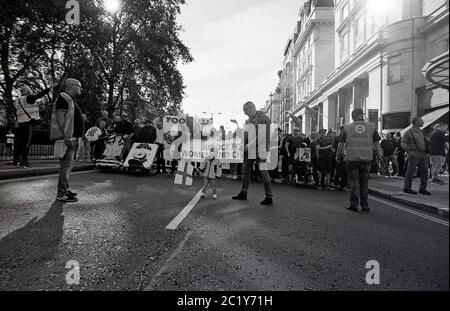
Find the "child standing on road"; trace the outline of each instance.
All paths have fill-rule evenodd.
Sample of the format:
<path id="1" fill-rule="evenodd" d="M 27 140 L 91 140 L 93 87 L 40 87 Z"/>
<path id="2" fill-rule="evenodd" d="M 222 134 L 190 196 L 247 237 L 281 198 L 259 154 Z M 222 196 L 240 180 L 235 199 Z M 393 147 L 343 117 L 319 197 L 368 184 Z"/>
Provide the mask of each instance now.
<path id="1" fill-rule="evenodd" d="M 216 178 L 220 178 L 222 174 L 221 161 L 217 158 L 217 154 L 215 151 L 214 147 L 210 148 L 211 153 L 205 160 L 202 164 L 201 168 L 203 172 L 204 180 L 201 197 L 203 198 L 206 196 L 206 192 L 209 185 L 211 185 L 213 192 L 213 199 L 217 199 Z"/>

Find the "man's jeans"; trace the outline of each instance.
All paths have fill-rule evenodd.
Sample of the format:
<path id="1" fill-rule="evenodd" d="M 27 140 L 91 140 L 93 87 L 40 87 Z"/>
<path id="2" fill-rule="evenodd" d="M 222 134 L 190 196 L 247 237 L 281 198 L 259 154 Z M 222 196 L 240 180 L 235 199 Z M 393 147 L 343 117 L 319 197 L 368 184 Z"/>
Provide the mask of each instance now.
<path id="1" fill-rule="evenodd" d="M 267 169 L 263 169 L 266 163 L 258 159 L 257 160 L 253 159 L 244 159 L 242 175 L 243 181 L 241 192 L 247 194 L 249 188 L 252 169 L 255 162 L 259 169 L 259 173 L 263 178 L 265 193 L 267 198 L 272 198 L 273 194 L 271 188 L 271 180 Z"/>
<path id="2" fill-rule="evenodd" d="M 346 163 L 348 176 L 351 190 L 350 195 L 350 205 L 353 207 L 358 207 L 358 205 L 364 208 L 368 207 L 368 188 L 369 174 L 371 167 L 371 162 L 359 161 L 347 161 Z"/>
<path id="3" fill-rule="evenodd" d="M 439 174 L 445 162 L 445 157 L 443 156 L 435 155 L 431 155 L 430 157 L 431 165 L 431 169 L 432 179 L 437 179 L 439 178 Z"/>
<path id="4" fill-rule="evenodd" d="M 428 160 L 426 155 L 420 156 L 413 156 L 410 154 L 408 154 L 407 170 L 405 175 L 404 184 L 404 190 L 411 190 L 412 186 L 412 182 L 416 168 L 419 167 L 419 171 L 421 183 L 420 186 L 420 190 L 426 190 L 427 186 L 428 178 Z"/>
<path id="5" fill-rule="evenodd" d="M 71 168 L 72 170 L 74 156 L 77 149 L 78 141 L 74 141 L 72 146 L 67 148 L 67 150 L 64 156 L 60 161 L 60 167 L 58 185 L 58 194 L 65 194 L 69 189 L 69 183 Z"/>
<path id="6" fill-rule="evenodd" d="M 393 176 L 396 176 L 398 172 L 398 168 L 397 157 L 396 155 L 392 155 L 388 156 L 383 156 L 383 169 L 386 176 L 388 176 L 390 175 L 389 170 L 389 163 L 392 162 L 393 174 Z"/>

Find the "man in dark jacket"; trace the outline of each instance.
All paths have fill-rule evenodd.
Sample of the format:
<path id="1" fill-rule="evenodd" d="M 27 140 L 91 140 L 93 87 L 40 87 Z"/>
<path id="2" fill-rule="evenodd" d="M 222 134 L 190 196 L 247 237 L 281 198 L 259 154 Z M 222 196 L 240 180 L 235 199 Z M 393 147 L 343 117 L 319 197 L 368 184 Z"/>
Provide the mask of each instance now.
<path id="1" fill-rule="evenodd" d="M 154 144 L 156 140 L 156 128 L 152 125 L 152 121 L 146 119 L 144 127 L 140 130 L 136 140 L 135 141 L 135 142 L 140 143 L 145 143 Z"/>
<path id="2" fill-rule="evenodd" d="M 244 153 L 244 160 L 242 176 L 243 182 L 240 193 L 232 198 L 234 200 L 247 200 L 247 194 L 250 182 L 250 177 L 253 165 L 256 164 L 260 169 L 260 173 L 263 178 L 266 198 L 261 203 L 261 205 L 272 205 L 273 203 L 271 184 L 271 180 L 267 168 L 267 154 L 269 150 L 270 136 L 270 127 L 271 121 L 264 113 L 257 110 L 253 102 L 247 102 L 243 107 L 244 112 L 249 118 L 247 122 L 248 125 L 253 126 L 255 133 L 254 137 L 249 137 L 247 130 L 245 134 Z M 261 136 L 265 134 L 265 146 L 258 146 L 258 141 L 264 141 Z"/>

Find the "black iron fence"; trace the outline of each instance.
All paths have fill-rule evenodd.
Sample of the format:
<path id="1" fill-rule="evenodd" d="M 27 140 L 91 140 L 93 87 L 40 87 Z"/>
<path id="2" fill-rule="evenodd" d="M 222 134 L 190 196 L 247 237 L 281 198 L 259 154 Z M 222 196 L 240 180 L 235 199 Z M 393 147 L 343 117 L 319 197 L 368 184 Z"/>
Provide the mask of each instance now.
<path id="1" fill-rule="evenodd" d="M 29 159 L 33 159 L 35 160 L 39 159 L 41 160 L 50 159 L 54 159 L 53 150 L 53 145 L 32 144 L 30 147 L 28 155 Z M 14 147 L 7 146 L 5 143 L 0 143 L 0 160 L 12 160 L 13 158 L 14 151 Z"/>

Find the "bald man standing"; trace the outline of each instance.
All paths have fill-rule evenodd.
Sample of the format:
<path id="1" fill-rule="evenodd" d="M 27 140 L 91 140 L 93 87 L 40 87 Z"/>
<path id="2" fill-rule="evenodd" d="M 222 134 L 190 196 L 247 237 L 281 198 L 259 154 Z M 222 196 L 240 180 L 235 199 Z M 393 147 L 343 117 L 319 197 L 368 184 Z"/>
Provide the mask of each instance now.
<path id="1" fill-rule="evenodd" d="M 53 108 L 51 124 L 50 139 L 56 141 L 55 148 L 62 145 L 65 152 L 59 155 L 60 167 L 58 185 L 58 190 L 56 200 L 66 202 L 78 202 L 77 194 L 69 190 L 69 181 L 71 169 L 72 169 L 74 156 L 77 149 L 78 140 L 83 137 L 84 131 L 82 113 L 80 108 L 75 101 L 75 98 L 81 94 L 81 84 L 77 79 L 69 78 L 65 84 L 65 91 L 60 93 L 55 103 Z"/>
<path id="2" fill-rule="evenodd" d="M 250 183 L 250 177 L 252 169 L 255 163 L 258 168 L 263 180 L 266 198 L 259 204 L 264 205 L 273 205 L 273 196 L 271 186 L 271 180 L 267 168 L 267 160 L 266 156 L 260 153 L 260 150 L 267 152 L 270 150 L 270 129 L 271 121 L 267 115 L 257 110 L 253 102 L 248 102 L 244 104 L 243 109 L 244 113 L 249 117 L 247 124 L 253 126 L 255 131 L 255 137 L 249 137 L 248 132 L 245 136 L 244 159 L 242 177 L 243 182 L 240 193 L 232 198 L 234 200 L 240 200 L 244 201 L 247 200 L 247 195 Z M 265 141 L 266 145 L 258 147 L 259 137 L 265 135 Z M 253 153 L 249 155 L 248 147 L 253 145 L 255 149 Z M 252 158 L 255 154 L 257 158 Z M 266 130 L 259 131 L 264 128 Z"/>

